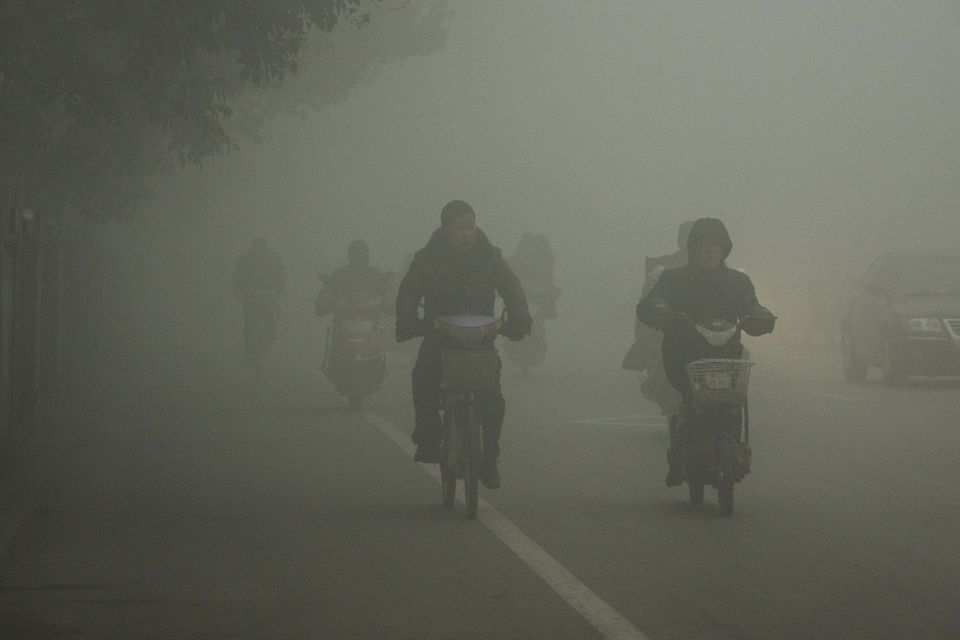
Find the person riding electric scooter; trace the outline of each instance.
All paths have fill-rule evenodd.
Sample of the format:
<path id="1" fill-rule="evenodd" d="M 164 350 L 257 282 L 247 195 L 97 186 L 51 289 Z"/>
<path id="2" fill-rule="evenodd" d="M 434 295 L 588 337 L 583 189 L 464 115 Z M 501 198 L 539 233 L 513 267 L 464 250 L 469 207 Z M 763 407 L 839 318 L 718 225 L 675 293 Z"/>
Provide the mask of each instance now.
<path id="1" fill-rule="evenodd" d="M 369 265 L 369 248 L 363 240 L 357 239 L 350 244 L 347 252 L 348 264 L 335 270 L 330 277 L 320 275 L 325 284 L 315 300 L 315 312 L 318 317 L 333 314 L 332 326 L 328 329 L 323 366 L 323 370 L 333 387 L 348 400 L 349 407 L 355 411 L 360 409 L 363 398 L 378 388 L 385 378 L 385 360 L 381 313 L 387 309 L 386 303 L 389 281 L 383 271 Z"/>
<path id="2" fill-rule="evenodd" d="M 664 370 L 670 383 L 681 394 L 681 422 L 689 424 L 697 418 L 692 406 L 691 387 L 686 368 L 688 364 L 705 357 L 740 358 L 743 352 L 739 331 L 723 348 L 719 355 L 707 345 L 695 329 L 697 322 L 720 319 L 739 324 L 740 328 L 753 337 L 773 332 L 775 316 L 759 303 L 749 276 L 725 265 L 732 248 L 732 242 L 723 222 L 714 218 L 700 218 L 692 225 L 687 241 L 689 260 L 687 265 L 664 271 L 654 286 L 639 302 L 636 309 L 637 318 L 645 324 L 664 332 L 662 348 Z M 680 452 L 683 446 L 683 430 L 678 423 L 671 431 L 671 441 L 668 456 L 670 466 L 666 481 L 667 486 L 676 486 L 684 481 Z"/>

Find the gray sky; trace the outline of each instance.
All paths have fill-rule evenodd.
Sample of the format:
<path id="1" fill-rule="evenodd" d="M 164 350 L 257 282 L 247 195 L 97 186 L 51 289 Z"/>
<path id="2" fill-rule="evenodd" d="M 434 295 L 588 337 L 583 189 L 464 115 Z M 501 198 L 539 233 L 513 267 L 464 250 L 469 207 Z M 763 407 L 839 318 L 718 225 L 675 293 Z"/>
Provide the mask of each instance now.
<path id="1" fill-rule="evenodd" d="M 442 205 L 455 196 L 475 205 L 481 226 L 510 254 L 523 230 L 547 232 L 560 256 L 560 273 L 590 271 L 638 281 L 642 255 L 670 252 L 679 221 L 707 215 L 724 218 L 734 236 L 733 264 L 776 279 L 862 270 L 878 251 L 905 246 L 956 247 L 960 237 L 957 204 L 960 200 L 960 6 L 955 2 L 692 2 L 451 0 L 455 12 L 444 50 L 385 66 L 344 100 L 308 118 L 277 120 L 264 131 L 264 142 L 208 167 L 199 178 L 204 200 L 183 204 L 213 218 L 229 251 L 238 251 L 253 233 L 266 232 L 288 254 L 332 268 L 353 236 L 367 237 L 381 263 L 396 269 L 403 254 L 422 245 L 435 225 Z"/>

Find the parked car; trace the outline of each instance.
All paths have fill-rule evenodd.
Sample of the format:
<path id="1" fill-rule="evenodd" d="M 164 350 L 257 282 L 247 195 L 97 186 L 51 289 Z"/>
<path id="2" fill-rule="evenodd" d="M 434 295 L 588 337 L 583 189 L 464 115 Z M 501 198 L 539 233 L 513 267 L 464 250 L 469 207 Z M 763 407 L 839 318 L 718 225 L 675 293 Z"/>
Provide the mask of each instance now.
<path id="1" fill-rule="evenodd" d="M 857 381 L 865 379 L 869 365 L 880 367 L 884 382 L 891 385 L 903 384 L 910 375 L 945 376 L 960 376 L 960 255 L 890 253 L 881 255 L 872 265 L 852 296 L 842 322 L 841 343 L 843 369 L 847 379 Z"/>

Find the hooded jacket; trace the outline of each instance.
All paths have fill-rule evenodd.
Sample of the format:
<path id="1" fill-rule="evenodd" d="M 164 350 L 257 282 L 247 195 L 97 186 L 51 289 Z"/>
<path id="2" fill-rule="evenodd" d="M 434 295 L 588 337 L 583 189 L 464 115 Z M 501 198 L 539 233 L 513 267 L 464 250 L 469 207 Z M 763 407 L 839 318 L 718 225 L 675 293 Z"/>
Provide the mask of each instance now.
<path id="1" fill-rule="evenodd" d="M 725 262 L 716 270 L 704 270 L 692 265 L 693 249 L 702 238 L 712 236 L 720 240 L 725 261 L 732 249 L 732 242 L 723 222 L 714 218 L 701 218 L 695 222 L 687 239 L 688 264 L 664 271 L 655 285 L 643 298 L 637 306 L 637 317 L 646 324 L 658 328 L 658 314 L 652 303 L 661 298 L 675 311 L 683 313 L 696 322 L 720 317 L 733 323 L 752 310 L 758 303 L 752 282 L 746 274 L 727 267 Z"/>
<path id="2" fill-rule="evenodd" d="M 399 286 L 396 306 L 398 342 L 423 334 L 417 308 L 422 301 L 424 309 L 424 321 L 447 315 L 467 314 L 474 315 L 494 315 L 497 293 L 502 297 L 512 317 L 529 318 L 527 302 L 519 280 L 497 247 L 493 246 L 483 232 L 478 229 L 476 241 L 469 251 L 461 253 L 448 246 L 442 235 L 442 228 L 435 231 L 426 246 L 415 254 L 414 259 Z"/>
<path id="3" fill-rule="evenodd" d="M 704 270 L 692 264 L 693 249 L 702 238 L 712 235 L 720 240 L 725 261 L 732 249 L 732 242 L 722 221 L 711 218 L 701 218 L 694 223 L 687 241 L 689 260 L 687 265 L 665 271 L 650 291 L 639 302 L 636 309 L 637 319 L 650 326 L 662 330 L 665 318 L 658 302 L 665 301 L 672 311 L 683 313 L 694 322 L 720 318 L 735 323 L 759 305 L 752 282 L 746 274 L 727 267 L 725 263 L 715 270 Z M 668 379 L 678 389 L 683 391 L 689 387 L 685 369 L 686 364 L 702 357 L 718 357 L 739 358 L 743 351 L 739 333 L 723 348 L 710 348 L 699 335 L 691 331 L 666 332 L 662 343 L 663 363 Z"/>

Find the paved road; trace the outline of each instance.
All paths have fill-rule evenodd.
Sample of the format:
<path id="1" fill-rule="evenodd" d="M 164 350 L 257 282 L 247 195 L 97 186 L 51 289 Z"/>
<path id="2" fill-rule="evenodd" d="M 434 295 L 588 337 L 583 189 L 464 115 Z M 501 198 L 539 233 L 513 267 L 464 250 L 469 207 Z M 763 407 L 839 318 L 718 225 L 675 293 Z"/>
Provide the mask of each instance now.
<path id="1" fill-rule="evenodd" d="M 892 391 L 874 383 L 854 385 L 841 381 L 829 353 L 792 354 L 757 345 L 752 389 L 754 472 L 738 488 L 734 518 L 719 518 L 713 493 L 699 510 L 686 504 L 686 489 L 663 487 L 665 427 L 653 407 L 641 401 L 630 375 L 584 358 L 580 366 L 553 367 L 528 380 L 504 373 L 509 405 L 502 464 L 503 490 L 482 494 L 489 502 L 486 521 L 471 522 L 439 507 L 439 487 L 385 431 L 409 432 L 412 421 L 404 357 L 394 358 L 389 382 L 360 415 L 344 413 L 340 401 L 310 368 L 314 353 L 276 357 L 267 383 L 237 374 L 226 356 L 207 353 L 144 367 L 131 364 L 111 388 L 102 387 L 58 434 L 39 436 L 37 462 L 16 492 L 4 488 L 0 544 L 0 638 L 389 638 L 616 638 L 587 618 L 602 603 L 628 624 L 623 637 L 674 638 L 955 638 L 960 630 L 960 464 L 960 384 L 926 383 Z M 496 516 L 528 537 L 511 548 L 486 523 Z M 589 596 L 584 617 L 570 605 L 570 589 Z M 521 556 L 534 547 L 550 561 L 534 568 Z M 568 571 L 569 581 L 556 588 L 543 578 L 553 570 Z"/>

